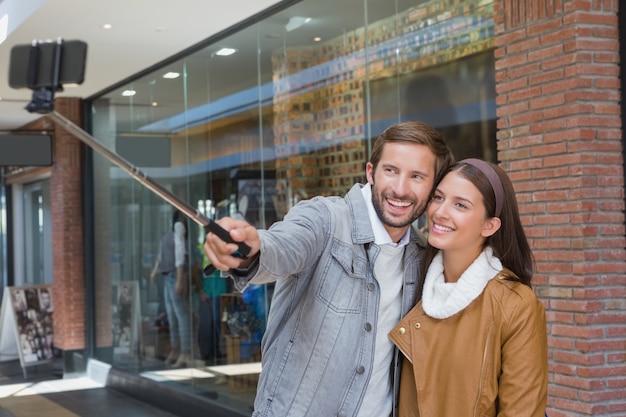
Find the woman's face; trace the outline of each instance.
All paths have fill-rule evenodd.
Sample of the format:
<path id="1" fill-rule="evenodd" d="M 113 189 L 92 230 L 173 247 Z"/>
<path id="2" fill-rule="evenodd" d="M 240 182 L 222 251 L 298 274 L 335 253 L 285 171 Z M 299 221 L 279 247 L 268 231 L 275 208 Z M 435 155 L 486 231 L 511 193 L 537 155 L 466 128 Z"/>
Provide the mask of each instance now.
<path id="1" fill-rule="evenodd" d="M 500 223 L 498 218 L 486 218 L 486 211 L 481 193 L 473 183 L 461 176 L 456 170 L 447 174 L 437 187 L 427 209 L 428 219 L 428 242 L 433 246 L 441 250 L 478 255 L 482 250 L 485 240 L 498 230 Z"/>

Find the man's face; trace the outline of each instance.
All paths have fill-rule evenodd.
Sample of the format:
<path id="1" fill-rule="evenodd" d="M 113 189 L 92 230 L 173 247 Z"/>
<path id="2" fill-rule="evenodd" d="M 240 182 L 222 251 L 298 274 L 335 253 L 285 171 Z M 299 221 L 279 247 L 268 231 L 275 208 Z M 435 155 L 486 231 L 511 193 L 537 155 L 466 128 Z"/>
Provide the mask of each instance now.
<path id="1" fill-rule="evenodd" d="M 372 201 L 377 214 L 393 241 L 399 241 L 409 226 L 424 212 L 434 182 L 436 156 L 427 146 L 402 142 L 385 144 L 381 158 L 375 170 L 372 164 L 368 163 L 366 169 L 367 178 L 372 188 Z"/>

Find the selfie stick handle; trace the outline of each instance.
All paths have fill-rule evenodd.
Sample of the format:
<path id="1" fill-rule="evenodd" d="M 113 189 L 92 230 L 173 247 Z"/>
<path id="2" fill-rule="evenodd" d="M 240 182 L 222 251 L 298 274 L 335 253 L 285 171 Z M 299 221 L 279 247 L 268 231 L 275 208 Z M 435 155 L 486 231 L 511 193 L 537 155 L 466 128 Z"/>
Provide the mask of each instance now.
<path id="1" fill-rule="evenodd" d="M 239 247 L 239 252 L 233 255 L 245 258 L 251 250 L 249 246 L 242 242 L 234 242 L 227 231 L 206 216 L 197 209 L 191 206 L 177 196 L 154 181 L 146 174 L 120 156 L 109 149 L 81 128 L 55 110 L 47 114 L 56 123 L 75 136 L 87 145 L 128 173 L 132 177 L 199 224 L 204 227 L 207 232 L 211 232 L 217 235 L 221 240 L 231 243 L 236 243 Z"/>

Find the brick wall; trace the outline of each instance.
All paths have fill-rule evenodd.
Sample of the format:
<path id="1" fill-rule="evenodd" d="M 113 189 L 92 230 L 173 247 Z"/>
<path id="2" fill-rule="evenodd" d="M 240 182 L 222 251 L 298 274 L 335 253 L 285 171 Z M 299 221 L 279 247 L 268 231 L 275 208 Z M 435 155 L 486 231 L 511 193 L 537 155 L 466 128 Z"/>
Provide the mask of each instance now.
<path id="1" fill-rule="evenodd" d="M 82 179 L 83 147 L 80 141 L 61 127 L 53 126 L 53 166 L 50 180 L 51 184 L 51 195 L 53 258 L 53 269 L 54 325 L 54 346 L 64 350 L 84 349 L 85 345 L 85 307 L 84 252 L 82 198 Z M 79 99 L 59 98 L 54 102 L 56 110 L 75 123 L 81 124 L 81 108 Z"/>
<path id="2" fill-rule="evenodd" d="M 549 405 L 548 412 L 551 417 L 568 416 L 625 416 L 626 411 L 626 263 L 624 217 L 624 184 L 620 104 L 619 51 L 617 19 L 618 1 L 501 0 L 496 3 L 496 65 L 498 132 L 498 159 L 513 179 L 525 224 L 537 262 L 534 288 L 546 306 L 549 329 L 550 366 Z"/>

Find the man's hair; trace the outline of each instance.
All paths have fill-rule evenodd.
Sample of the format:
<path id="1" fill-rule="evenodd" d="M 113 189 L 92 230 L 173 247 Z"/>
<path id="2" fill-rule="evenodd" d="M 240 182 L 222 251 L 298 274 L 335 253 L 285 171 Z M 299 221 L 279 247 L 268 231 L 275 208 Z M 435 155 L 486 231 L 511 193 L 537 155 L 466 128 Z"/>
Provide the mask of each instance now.
<path id="1" fill-rule="evenodd" d="M 403 142 L 427 146 L 433 153 L 436 157 L 435 166 L 435 183 L 437 183 L 442 173 L 454 162 L 454 158 L 442 134 L 427 123 L 416 121 L 409 121 L 392 125 L 382 132 L 375 142 L 372 151 L 370 162 L 373 166 L 373 171 L 375 171 L 382 156 L 384 146 L 388 143 L 398 143 Z"/>

